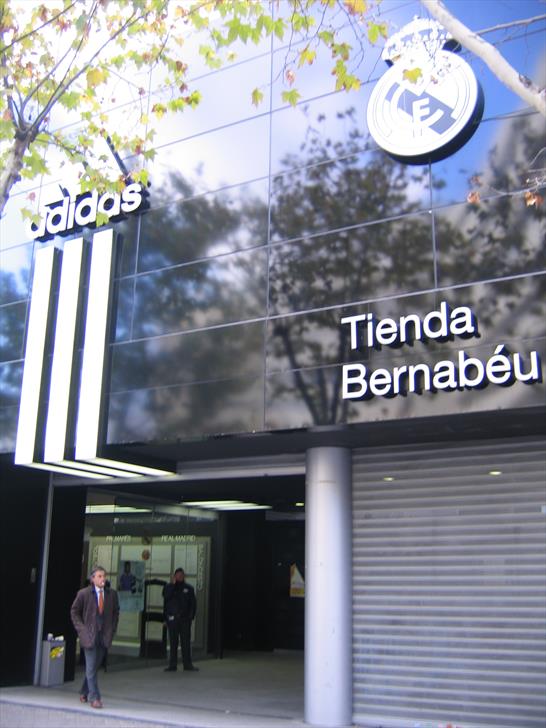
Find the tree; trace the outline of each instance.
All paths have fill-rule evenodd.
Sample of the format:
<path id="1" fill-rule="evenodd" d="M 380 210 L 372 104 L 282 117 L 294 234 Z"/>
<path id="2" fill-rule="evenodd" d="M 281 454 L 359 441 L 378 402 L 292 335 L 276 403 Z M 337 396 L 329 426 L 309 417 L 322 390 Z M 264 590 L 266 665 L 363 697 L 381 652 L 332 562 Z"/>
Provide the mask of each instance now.
<path id="1" fill-rule="evenodd" d="M 190 88 L 190 64 L 196 53 L 213 69 L 233 58 L 233 48 L 242 43 L 258 43 L 272 35 L 287 44 L 282 101 L 295 105 L 300 98 L 295 81 L 300 69 L 314 64 L 321 50 L 330 56 L 335 89 L 348 91 L 360 88 L 359 66 L 370 44 L 388 36 L 389 28 L 378 13 L 380 2 L 360 0 L 295 0 L 254 2 L 247 0 L 90 0 L 84 4 L 76 0 L 52 0 L 40 4 L 10 0 L 2 0 L 0 7 L 0 216 L 14 184 L 22 177 L 31 178 L 48 172 L 47 150 L 55 149 L 69 162 L 81 164 L 80 183 L 82 191 L 93 188 L 122 189 L 128 178 L 147 184 L 146 162 L 153 159 L 154 121 L 169 113 L 179 113 L 200 103 L 199 88 Z M 113 105 L 121 82 L 130 98 L 142 100 L 148 93 L 138 74 L 151 69 L 156 76 L 163 74 L 164 100 L 155 102 L 148 113 L 136 103 L 137 118 L 123 120 L 124 131 L 117 129 L 103 108 L 103 104 Z M 454 27 L 453 35 L 489 63 L 491 47 L 455 21 L 437 0 L 422 0 L 428 11 Z M 513 83 L 514 70 L 510 82 L 514 91 L 545 114 L 543 95 L 526 79 Z M 497 55 L 490 67 L 503 81 L 506 69 Z M 248 92 L 255 106 L 264 99 L 264 89 L 256 88 Z M 119 160 L 125 153 L 134 159 L 130 170 Z M 66 127 L 67 122 L 77 120 L 77 129 Z"/>

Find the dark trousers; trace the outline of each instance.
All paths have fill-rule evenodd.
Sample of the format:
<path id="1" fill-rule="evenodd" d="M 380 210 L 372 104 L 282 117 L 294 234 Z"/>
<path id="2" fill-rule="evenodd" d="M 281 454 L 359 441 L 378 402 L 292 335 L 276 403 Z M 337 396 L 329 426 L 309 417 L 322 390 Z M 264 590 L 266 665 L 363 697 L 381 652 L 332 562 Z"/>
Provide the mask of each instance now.
<path id="1" fill-rule="evenodd" d="M 98 631 L 94 646 L 90 648 L 83 648 L 85 656 L 85 677 L 79 693 L 88 697 L 89 701 L 100 700 L 101 697 L 98 685 L 97 672 L 103 661 L 106 650 L 103 643 L 101 631 Z"/>
<path id="2" fill-rule="evenodd" d="M 191 647 L 190 643 L 191 639 L 191 620 L 175 617 L 171 619 L 168 617 L 167 624 L 169 636 L 170 652 L 169 667 L 177 667 L 177 662 L 178 644 L 180 639 L 182 656 L 182 660 L 184 668 L 192 667 Z"/>

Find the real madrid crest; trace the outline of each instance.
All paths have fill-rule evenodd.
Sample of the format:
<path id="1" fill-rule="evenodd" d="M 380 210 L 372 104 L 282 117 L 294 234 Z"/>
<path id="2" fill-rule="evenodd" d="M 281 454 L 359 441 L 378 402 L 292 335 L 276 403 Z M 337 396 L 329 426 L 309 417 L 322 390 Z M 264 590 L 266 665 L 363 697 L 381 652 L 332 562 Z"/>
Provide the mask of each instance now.
<path id="1" fill-rule="evenodd" d="M 436 21 L 416 18 L 390 39 L 381 55 L 390 67 L 374 88 L 367 108 L 367 122 L 370 133 L 379 146 L 396 159 L 411 164 L 419 164 L 443 159 L 456 151 L 468 141 L 477 128 L 483 113 L 483 92 L 470 66 L 454 52 L 459 48 L 448 32 Z M 417 80 L 409 80 L 407 72 L 419 68 Z"/>

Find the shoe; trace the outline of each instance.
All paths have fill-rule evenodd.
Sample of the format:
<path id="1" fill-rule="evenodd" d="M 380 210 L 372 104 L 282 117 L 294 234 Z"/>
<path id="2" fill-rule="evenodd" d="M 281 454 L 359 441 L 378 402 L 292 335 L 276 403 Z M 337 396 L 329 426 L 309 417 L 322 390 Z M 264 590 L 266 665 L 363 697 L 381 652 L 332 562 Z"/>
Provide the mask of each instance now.
<path id="1" fill-rule="evenodd" d="M 85 695 L 81 694 L 79 697 L 80 702 L 82 703 L 86 703 L 88 702 L 88 698 L 87 695 Z"/>
<path id="2" fill-rule="evenodd" d="M 90 704 L 92 708 L 98 709 L 102 709 L 103 707 L 103 705 L 100 699 L 95 699 L 97 700 L 93 700 Z"/>
<path id="3" fill-rule="evenodd" d="M 170 666 L 166 668 L 165 667 L 164 672 L 173 672 L 177 671 L 177 667 L 174 667 Z"/>
<path id="4" fill-rule="evenodd" d="M 193 665 L 186 667 L 184 667 L 184 671 L 199 671 L 199 668 Z"/>

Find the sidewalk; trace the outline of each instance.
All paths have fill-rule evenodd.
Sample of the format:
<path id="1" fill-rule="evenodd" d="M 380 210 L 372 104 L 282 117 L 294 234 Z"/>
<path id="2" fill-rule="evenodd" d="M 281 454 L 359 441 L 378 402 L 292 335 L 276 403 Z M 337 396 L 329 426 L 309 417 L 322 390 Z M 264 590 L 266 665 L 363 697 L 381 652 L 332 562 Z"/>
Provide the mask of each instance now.
<path id="1" fill-rule="evenodd" d="M 163 673 L 163 666 L 121 671 L 99 672 L 99 680 L 104 708 L 97 711 L 78 701 L 78 693 L 81 677 L 78 673 L 76 681 L 57 688 L 30 687 L 0 688 L 0 728 L 55 728 L 59 727 L 152 728 L 182 727 L 187 728 L 303 728 L 303 664 L 302 653 L 243 653 L 220 660 L 206 660 L 199 663 L 200 673 Z"/>

